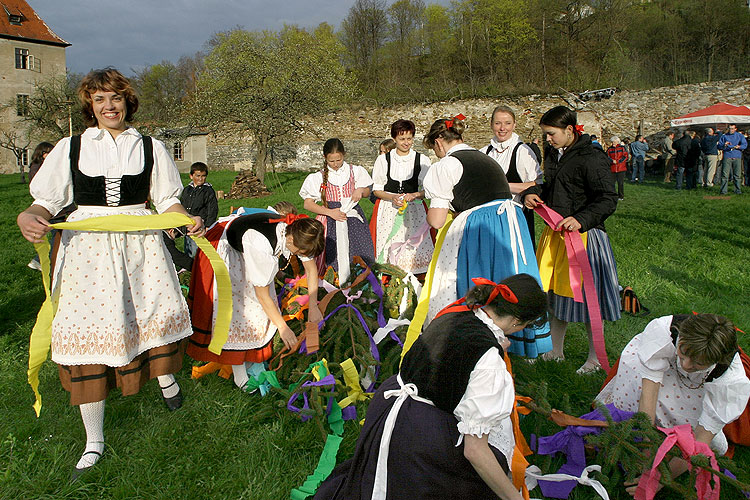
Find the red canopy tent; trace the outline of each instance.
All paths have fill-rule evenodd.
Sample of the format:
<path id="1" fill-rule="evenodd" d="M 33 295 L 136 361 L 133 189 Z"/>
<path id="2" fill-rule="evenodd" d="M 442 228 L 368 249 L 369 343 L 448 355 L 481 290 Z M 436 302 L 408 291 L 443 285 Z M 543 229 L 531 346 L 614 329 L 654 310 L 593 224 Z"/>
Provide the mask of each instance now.
<path id="1" fill-rule="evenodd" d="M 671 126 L 684 126 L 726 124 L 732 123 L 739 124 L 750 124 L 750 109 L 746 106 L 734 106 L 726 103 L 720 102 L 704 109 L 692 112 L 678 118 L 671 120 Z"/>

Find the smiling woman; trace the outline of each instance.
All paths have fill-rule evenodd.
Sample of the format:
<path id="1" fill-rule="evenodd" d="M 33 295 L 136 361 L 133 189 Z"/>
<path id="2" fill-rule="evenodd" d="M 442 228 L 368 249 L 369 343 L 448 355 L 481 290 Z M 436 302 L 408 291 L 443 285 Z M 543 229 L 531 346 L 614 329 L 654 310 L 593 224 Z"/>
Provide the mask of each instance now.
<path id="1" fill-rule="evenodd" d="M 181 391 L 172 374 L 181 368 L 183 353 L 182 340 L 191 334 L 190 320 L 174 267 L 158 230 L 131 232 L 99 232 L 63 230 L 51 282 L 57 308 L 51 328 L 51 358 L 58 364 L 61 383 L 70 394 L 71 404 L 79 406 L 87 437 L 85 450 L 73 472 L 74 478 L 96 463 L 104 450 L 103 422 L 105 401 L 111 389 L 119 387 L 124 395 L 136 394 L 150 378 L 157 378 L 167 407 L 173 411 L 182 405 Z M 138 108 L 138 99 L 128 80 L 113 67 L 89 73 L 81 82 L 78 92 L 88 129 L 81 135 L 61 140 L 47 156 L 29 187 L 35 202 L 17 217 L 24 238 L 33 243 L 40 243 L 50 229 L 49 220 L 73 202 L 79 207 L 68 218 L 70 222 L 111 215 L 147 216 L 153 213 L 148 207 L 149 200 L 158 211 L 187 214 L 178 199 L 182 186 L 177 169 L 163 144 L 126 126 Z M 188 234 L 199 236 L 204 234 L 203 221 L 196 216 Z"/>

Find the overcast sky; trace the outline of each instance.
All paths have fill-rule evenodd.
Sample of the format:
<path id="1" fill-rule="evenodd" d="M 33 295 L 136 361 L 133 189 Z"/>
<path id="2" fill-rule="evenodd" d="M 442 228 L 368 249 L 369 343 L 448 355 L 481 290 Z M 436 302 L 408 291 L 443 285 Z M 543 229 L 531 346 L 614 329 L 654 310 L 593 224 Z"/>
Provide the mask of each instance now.
<path id="1" fill-rule="evenodd" d="M 295 24 L 302 27 L 314 27 L 325 21 L 338 30 L 354 0 L 122 0 L 116 2 L 112 0 L 26 0 L 54 32 L 72 45 L 66 52 L 68 69 L 74 72 L 85 73 L 94 68 L 113 66 L 128 74 L 132 74 L 131 69 L 138 69 L 167 60 L 175 62 L 183 55 L 191 55 L 204 48 L 204 44 L 214 32 L 230 29 L 239 25 L 249 30 L 278 30 L 285 24 Z M 448 0 L 425 2 L 448 4 Z"/>

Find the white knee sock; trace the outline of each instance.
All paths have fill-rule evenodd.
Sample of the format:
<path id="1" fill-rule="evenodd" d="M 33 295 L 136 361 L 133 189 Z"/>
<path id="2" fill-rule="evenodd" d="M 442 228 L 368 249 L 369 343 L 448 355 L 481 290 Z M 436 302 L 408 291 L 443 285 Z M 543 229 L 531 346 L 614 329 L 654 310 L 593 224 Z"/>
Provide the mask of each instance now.
<path id="1" fill-rule="evenodd" d="M 166 398 L 170 398 L 176 396 L 180 389 L 179 385 L 176 382 L 175 375 L 169 374 L 167 375 L 158 376 L 157 379 L 163 395 Z"/>
<path id="2" fill-rule="evenodd" d="M 234 382 L 239 388 L 243 388 L 249 379 L 247 372 L 247 368 L 246 363 L 243 363 L 239 365 L 232 365 L 232 367 Z"/>
<path id="3" fill-rule="evenodd" d="M 87 439 L 85 450 L 76 467 L 80 469 L 94 465 L 99 459 L 104 449 L 103 422 L 104 418 L 105 400 L 96 402 L 83 404 L 79 406 L 83 423 L 86 431 Z"/>

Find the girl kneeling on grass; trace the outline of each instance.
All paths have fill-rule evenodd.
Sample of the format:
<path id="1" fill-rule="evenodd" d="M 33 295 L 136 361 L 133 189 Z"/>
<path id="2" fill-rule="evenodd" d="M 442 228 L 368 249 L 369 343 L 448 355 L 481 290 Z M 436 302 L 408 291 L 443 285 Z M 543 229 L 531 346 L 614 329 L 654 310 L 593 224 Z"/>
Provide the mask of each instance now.
<path id="1" fill-rule="evenodd" d="M 280 214 L 266 209 L 247 215 L 233 215 L 219 219 L 206 235 L 226 264 L 231 278 L 232 288 L 233 312 L 228 337 L 220 356 L 208 351 L 215 320 L 215 279 L 211 265 L 203 252 L 197 254 L 191 277 L 189 300 L 194 334 L 190 338 L 187 353 L 196 360 L 232 365 L 234 383 L 243 390 L 249 379 L 248 370 L 252 364 L 267 361 L 272 355 L 272 340 L 277 329 L 286 348 L 291 348 L 297 339 L 283 319 L 277 303 L 274 280 L 279 268 L 279 257 L 297 255 L 302 262 L 308 282 L 309 310 L 309 321 L 318 322 L 323 319 L 317 305 L 318 273 L 314 258 L 323 251 L 324 231 L 321 223 L 304 215 Z"/>
<path id="2" fill-rule="evenodd" d="M 616 266 L 609 239 L 604 228 L 604 221 L 616 210 L 617 196 L 614 190 L 614 177 L 610 170 L 610 161 L 606 154 L 592 146 L 590 137 L 578 127 L 576 113 L 561 105 L 548 110 L 539 122 L 549 144 L 545 154 L 544 184 L 531 187 L 521 194 L 526 207 L 532 209 L 544 203 L 564 217 L 557 229 L 580 232 L 586 247 L 601 310 L 602 319 L 614 321 L 620 318 L 620 302 Z M 589 352 L 587 360 L 577 373 L 587 373 L 601 368 L 596 356 L 586 302 L 576 303 L 569 279 L 569 265 L 563 233 L 546 227 L 541 236 L 536 254 L 543 287 L 547 291 L 550 304 L 550 329 L 553 349 L 544 355 L 544 359 L 564 359 L 563 346 L 568 322 L 585 322 L 589 335 Z"/>
<path id="3" fill-rule="evenodd" d="M 611 403 L 621 410 L 645 412 L 656 426 L 667 427 L 688 424 L 692 426 L 697 440 L 710 445 L 713 450 L 721 454 L 727 453 L 728 444 L 722 429 L 740 416 L 746 407 L 750 396 L 750 383 L 743 367 L 738 350 L 735 327 L 729 319 L 713 314 L 663 316 L 651 321 L 642 332 L 634 337 L 623 350 L 618 364 L 596 399 L 605 404 Z M 673 460 L 670 466 L 675 476 L 688 469 L 685 460 Z M 635 485 L 627 490 L 634 495 Z"/>

